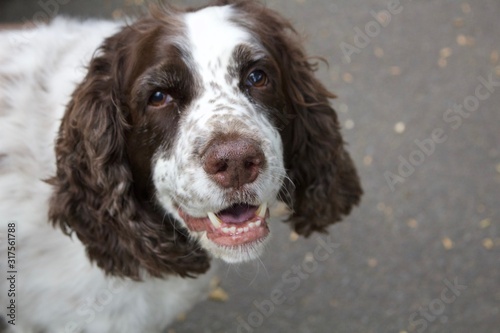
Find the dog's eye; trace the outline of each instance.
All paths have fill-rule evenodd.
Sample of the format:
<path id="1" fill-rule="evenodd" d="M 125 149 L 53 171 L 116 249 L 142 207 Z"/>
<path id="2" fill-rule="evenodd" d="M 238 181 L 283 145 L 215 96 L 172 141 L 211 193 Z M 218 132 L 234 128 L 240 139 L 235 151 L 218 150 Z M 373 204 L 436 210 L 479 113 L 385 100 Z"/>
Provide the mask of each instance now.
<path id="1" fill-rule="evenodd" d="M 171 95 L 164 93 L 160 91 L 155 91 L 150 97 L 148 103 L 149 106 L 156 107 L 156 108 L 165 106 L 173 101 L 173 99 Z"/>
<path id="2" fill-rule="evenodd" d="M 248 75 L 247 80 L 247 85 L 252 86 L 257 88 L 261 88 L 265 87 L 268 83 L 268 78 L 265 72 L 261 70 L 255 70 Z"/>

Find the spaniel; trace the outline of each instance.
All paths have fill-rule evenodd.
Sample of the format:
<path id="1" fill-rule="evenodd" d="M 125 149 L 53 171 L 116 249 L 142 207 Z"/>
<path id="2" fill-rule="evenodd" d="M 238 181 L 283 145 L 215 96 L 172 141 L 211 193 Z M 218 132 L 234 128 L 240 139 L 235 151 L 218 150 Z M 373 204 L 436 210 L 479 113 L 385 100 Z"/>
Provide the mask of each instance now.
<path id="1" fill-rule="evenodd" d="M 151 6 L 149 15 L 129 23 L 92 20 L 81 22 L 60 17 L 49 24 L 26 30 L 5 30 L 0 32 L 0 229 L 5 238 L 14 239 L 14 265 L 1 270 L 14 272 L 14 280 L 0 279 L 2 317 L 11 332 L 51 332 L 121 333 L 160 332 L 180 313 L 205 296 L 215 257 L 233 264 L 258 257 L 271 237 L 273 221 L 269 212 L 279 201 L 287 203 L 291 212 L 286 221 L 297 233 L 306 236 L 342 219 L 359 202 L 362 192 L 355 167 L 344 147 L 336 114 L 327 101 L 334 96 L 314 76 L 315 65 L 309 61 L 291 24 L 275 12 L 254 1 L 222 0 L 205 7 L 183 10 L 164 5 Z M 6 262 L 8 244 L 2 240 L 0 256 Z M 14 285 L 14 297 L 4 292 Z"/>

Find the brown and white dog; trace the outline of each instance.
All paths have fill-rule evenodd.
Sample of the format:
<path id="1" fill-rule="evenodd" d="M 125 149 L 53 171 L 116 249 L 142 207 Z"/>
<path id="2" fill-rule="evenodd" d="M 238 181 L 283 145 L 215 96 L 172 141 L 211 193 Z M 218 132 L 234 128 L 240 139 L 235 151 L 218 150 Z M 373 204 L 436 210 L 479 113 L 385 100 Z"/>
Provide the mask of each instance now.
<path id="1" fill-rule="evenodd" d="M 82 22 L 61 18 L 30 31 L 0 31 L 0 231 L 6 232 L 8 223 L 15 223 L 19 279 L 16 292 L 17 323 L 8 327 L 14 332 L 131 332 L 161 332 L 175 316 L 200 299 L 207 288 L 211 258 L 220 258 L 231 263 L 257 258 L 270 238 L 269 208 L 284 200 L 292 212 L 287 222 L 297 233 L 307 236 L 338 221 L 358 203 L 362 192 L 356 171 L 343 143 L 337 118 L 327 99 L 334 97 L 313 75 L 315 66 L 309 62 L 291 25 L 275 12 L 254 1 L 225 1 L 200 8 L 181 10 L 165 6 L 152 7 L 150 15 L 129 24 L 95 20 Z M 3 291 L 0 295 L 2 307 L 8 301 Z M 6 290 L 8 281 L 1 279 L 0 290 Z M 1 245 L 0 256 L 6 258 L 6 247 Z"/>

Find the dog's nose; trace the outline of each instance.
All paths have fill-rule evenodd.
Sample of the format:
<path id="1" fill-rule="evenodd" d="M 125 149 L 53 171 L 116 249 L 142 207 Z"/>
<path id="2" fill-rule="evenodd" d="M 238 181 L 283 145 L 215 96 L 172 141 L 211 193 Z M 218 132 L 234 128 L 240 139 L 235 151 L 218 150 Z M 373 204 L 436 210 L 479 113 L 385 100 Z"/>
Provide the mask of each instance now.
<path id="1" fill-rule="evenodd" d="M 264 154 L 258 143 L 251 139 L 239 137 L 235 138 L 225 138 L 221 137 L 213 140 L 202 156 L 203 167 L 206 173 L 217 183 L 224 188 L 239 188 L 246 184 L 254 182 L 265 165 L 266 162 Z"/>

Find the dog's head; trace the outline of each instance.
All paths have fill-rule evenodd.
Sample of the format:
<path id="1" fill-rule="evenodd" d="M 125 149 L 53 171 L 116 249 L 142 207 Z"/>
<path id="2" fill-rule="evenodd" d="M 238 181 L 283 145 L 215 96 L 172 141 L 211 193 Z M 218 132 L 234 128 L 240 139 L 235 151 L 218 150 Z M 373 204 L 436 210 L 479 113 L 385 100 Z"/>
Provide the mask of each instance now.
<path id="1" fill-rule="evenodd" d="M 138 278 L 142 269 L 155 276 L 170 273 L 185 275 L 200 273 L 208 268 L 208 253 L 232 263 L 259 256 L 269 235 L 269 208 L 281 200 L 289 204 L 292 213 L 288 221 L 299 234 L 308 235 L 314 231 L 324 231 L 328 225 L 340 220 L 359 200 L 362 193 L 354 166 L 344 147 L 336 116 L 327 99 L 334 97 L 313 76 L 314 66 L 309 63 L 291 25 L 276 13 L 253 1 L 221 1 L 216 5 L 185 11 L 169 8 L 154 8 L 150 16 L 122 29 L 119 33 L 107 39 L 90 64 L 87 76 L 75 91 L 62 122 L 56 148 L 58 173 L 51 181 L 56 188 L 51 203 L 50 218 L 67 232 L 74 231 L 86 246 L 90 258 L 108 273 Z"/>

